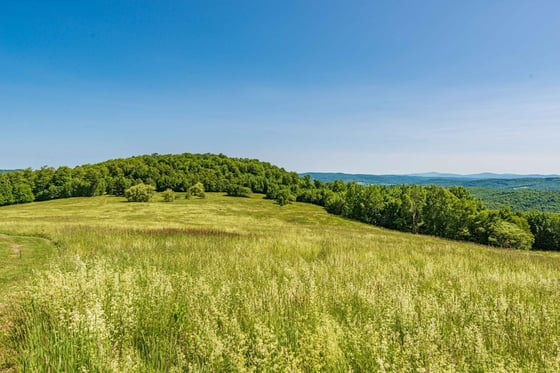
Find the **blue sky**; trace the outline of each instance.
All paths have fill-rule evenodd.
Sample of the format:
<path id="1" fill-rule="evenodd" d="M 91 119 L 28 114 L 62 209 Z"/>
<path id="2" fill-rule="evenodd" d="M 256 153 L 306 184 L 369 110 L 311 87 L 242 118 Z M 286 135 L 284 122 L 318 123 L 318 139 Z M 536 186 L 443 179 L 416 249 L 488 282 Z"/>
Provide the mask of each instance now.
<path id="1" fill-rule="evenodd" d="M 84 164 L 133 155 L 155 153 L 210 152 L 265 160 L 294 171 L 335 171 L 361 173 L 400 173 L 433 171 L 466 173 L 486 171 L 528 173 L 560 173 L 560 1 L 431 1 L 304 1 L 166 1 L 21 1 L 0 1 L 0 169 Z"/>

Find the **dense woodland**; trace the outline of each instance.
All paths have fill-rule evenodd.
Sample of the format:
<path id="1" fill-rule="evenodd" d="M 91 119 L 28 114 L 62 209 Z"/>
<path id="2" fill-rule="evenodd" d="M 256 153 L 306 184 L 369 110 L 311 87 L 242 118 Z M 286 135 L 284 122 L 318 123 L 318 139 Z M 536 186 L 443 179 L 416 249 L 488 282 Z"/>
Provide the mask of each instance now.
<path id="1" fill-rule="evenodd" d="M 487 207 L 495 209 L 504 205 L 509 207 L 514 211 L 533 211 L 560 212 L 560 191 L 556 190 L 517 189 L 483 188 L 475 187 L 477 188 L 468 188 L 469 192 L 484 203 Z"/>
<path id="2" fill-rule="evenodd" d="M 560 250 L 560 215 L 546 212 L 512 212 L 508 206 L 490 210 L 463 187 L 453 187 L 408 185 L 394 186 L 373 185 L 365 186 L 352 182 L 346 183 L 339 180 L 325 183 L 307 176 L 301 177 L 294 173 L 258 160 L 231 158 L 221 155 L 187 153 L 178 155 L 149 155 L 105 161 L 99 164 L 57 168 L 45 167 L 38 170 L 29 169 L 0 174 L 0 205 L 82 196 L 93 196 L 107 194 L 123 196 L 128 189 L 139 184 L 151 186 L 157 191 L 187 192 L 194 184 L 201 183 L 207 192 L 225 192 L 233 196 L 247 196 L 250 192 L 261 193 L 283 205 L 296 200 L 323 206 L 331 213 L 386 228 L 502 247 L 528 249 Z"/>

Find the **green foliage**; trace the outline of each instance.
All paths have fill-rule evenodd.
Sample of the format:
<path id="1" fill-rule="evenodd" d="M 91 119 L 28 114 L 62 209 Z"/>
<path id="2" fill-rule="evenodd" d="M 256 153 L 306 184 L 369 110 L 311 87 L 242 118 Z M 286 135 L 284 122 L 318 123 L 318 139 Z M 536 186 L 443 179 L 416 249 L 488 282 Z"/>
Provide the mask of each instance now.
<path id="1" fill-rule="evenodd" d="M 555 212 L 560 212 L 560 190 L 551 190 L 517 189 L 478 188 L 469 188 L 469 190 L 475 197 L 484 202 L 485 205 L 493 209 L 497 209 L 501 206 L 507 206 L 514 211 L 532 211 Z"/>
<path id="2" fill-rule="evenodd" d="M 295 193 L 291 190 L 294 189 L 298 190 L 296 185 L 292 186 L 292 189 L 288 187 L 281 186 L 275 185 L 269 185 L 265 198 L 275 200 L 280 206 L 284 206 L 291 203 L 296 201 L 297 198 Z M 302 182 L 304 183 L 303 187 L 305 188 L 304 191 L 311 191 L 311 190 L 312 184 L 307 180 L 303 179 Z M 303 201 L 303 197 L 298 200 Z M 310 200 L 306 202 L 311 202 Z"/>
<path id="3" fill-rule="evenodd" d="M 5 205 L 7 205 L 15 203 L 15 198 L 14 200 L 12 185 L 10 180 L 7 176 L 0 174 L 0 206 Z"/>
<path id="4" fill-rule="evenodd" d="M 292 193 L 290 189 L 286 187 L 285 187 L 281 189 L 276 193 L 276 197 L 275 199 L 277 203 L 281 206 L 283 206 L 291 203 L 295 201 L 297 199 L 296 198 Z"/>
<path id="5" fill-rule="evenodd" d="M 346 201 L 343 194 L 338 193 L 331 193 L 327 198 L 325 204 L 325 209 L 330 213 L 337 215 L 342 215 L 345 210 Z"/>
<path id="6" fill-rule="evenodd" d="M 223 155 L 184 153 L 186 154 L 166 155 L 153 154 L 121 159 L 116 159 L 92 165 L 78 166 L 74 168 L 64 167 L 55 168 L 45 167 L 34 171 L 30 169 L 3 173 L 10 187 L 5 186 L 0 179 L 0 204 L 12 204 L 17 202 L 10 194 L 12 185 L 25 184 L 31 188 L 35 200 L 41 201 L 69 197 L 94 196 L 108 194 L 123 196 L 128 188 L 139 183 L 153 185 L 159 193 L 169 188 L 179 192 L 188 192 L 189 188 L 199 182 L 204 186 L 204 191 L 217 192 L 227 192 L 231 185 L 239 185 L 249 188 L 250 192 L 266 193 L 270 185 L 288 186 L 297 185 L 300 179 L 298 175 L 267 163 L 252 159 L 230 158 Z M 30 198 L 24 198 L 27 202 Z"/>
<path id="7" fill-rule="evenodd" d="M 488 239 L 489 244 L 500 247 L 529 250 L 532 246 L 534 239 L 530 232 L 527 232 L 516 225 L 516 224 L 501 220 L 491 226 Z"/>
<path id="8" fill-rule="evenodd" d="M 149 202 L 155 192 L 155 188 L 151 185 L 147 185 L 142 183 L 143 184 L 138 184 L 129 188 L 125 192 L 125 196 L 129 202 Z"/>
<path id="9" fill-rule="evenodd" d="M 162 195 L 164 202 L 173 202 L 175 199 L 175 195 L 174 191 L 168 188 L 163 193 L 162 191 Z"/>
<path id="10" fill-rule="evenodd" d="M 454 195 L 448 190 L 444 188 L 435 186 L 429 186 L 426 191 L 426 198 L 425 207 L 423 211 L 424 223 L 423 225 L 425 233 L 442 237 L 446 237 L 455 232 L 452 232 L 452 216 L 455 211 L 453 208 L 454 202 Z"/>
<path id="11" fill-rule="evenodd" d="M 197 182 L 188 189 L 187 194 L 187 198 L 194 197 L 205 198 L 205 189 L 203 184 L 199 182 Z"/>
<path id="12" fill-rule="evenodd" d="M 0 175 L 0 205 L 5 205 L 17 203 L 23 203 L 32 202 L 34 198 L 31 185 L 29 184 L 30 174 L 30 170 L 25 170 L 23 171 L 16 171 Z"/>
<path id="13" fill-rule="evenodd" d="M 31 188 L 28 184 L 22 183 L 18 183 L 13 186 L 13 194 L 15 203 L 26 203 L 31 202 L 34 200 L 34 196 Z"/>
<path id="14" fill-rule="evenodd" d="M 110 194 L 117 196 L 124 196 L 125 190 L 133 185 L 133 181 L 127 178 L 121 173 L 114 177 L 110 180 L 107 192 Z"/>
<path id="15" fill-rule="evenodd" d="M 376 185 L 366 186 L 351 182 L 343 186 L 339 183 L 327 183 L 323 190 L 319 191 L 308 183 L 306 189 L 300 192 L 297 199 L 323 205 L 328 212 L 372 224 L 401 231 L 427 234 L 457 240 L 469 241 L 496 246 L 527 249 L 533 242 L 533 234 L 525 216 L 512 212 L 507 208 L 499 210 L 488 210 L 463 187 L 446 188 L 433 185 L 429 186 L 405 185 L 388 187 Z M 323 203 L 319 195 L 326 196 Z"/>
<path id="16" fill-rule="evenodd" d="M 237 184 L 236 184 L 229 186 L 227 189 L 227 194 L 228 196 L 241 197 L 249 197 L 251 194 L 251 190 L 247 187 L 242 186 Z"/>
<path id="17" fill-rule="evenodd" d="M 533 212 L 526 215 L 529 226 L 531 231 L 534 236 L 535 240 L 533 247 L 540 250 L 560 250 L 560 214 L 556 214 L 540 212 Z"/>

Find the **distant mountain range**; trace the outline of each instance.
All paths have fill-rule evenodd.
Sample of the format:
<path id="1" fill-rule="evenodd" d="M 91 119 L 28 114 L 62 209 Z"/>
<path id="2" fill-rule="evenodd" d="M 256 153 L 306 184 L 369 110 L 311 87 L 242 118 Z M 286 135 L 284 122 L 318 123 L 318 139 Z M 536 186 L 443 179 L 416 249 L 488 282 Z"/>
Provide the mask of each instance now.
<path id="1" fill-rule="evenodd" d="M 514 174 L 506 173 L 502 174 L 486 172 L 485 173 L 469 174 L 439 173 L 437 172 L 431 172 L 427 173 L 423 173 L 402 175 L 403 176 L 413 176 L 433 178 L 446 178 L 469 179 L 473 180 L 490 179 L 515 179 L 538 178 L 556 178 L 560 177 L 560 175 L 554 174 L 547 175 L 537 174 Z"/>
<path id="2" fill-rule="evenodd" d="M 516 189 L 560 190 L 560 175 L 528 175 L 484 173 L 467 175 L 453 174 L 431 173 L 404 175 L 377 175 L 336 173 L 308 172 L 300 174 L 301 176 L 310 175 L 312 179 L 316 179 L 325 182 L 337 180 L 341 180 L 345 182 L 357 182 L 363 184 L 396 185 L 409 184 L 451 186 L 480 187 L 485 188 Z"/>

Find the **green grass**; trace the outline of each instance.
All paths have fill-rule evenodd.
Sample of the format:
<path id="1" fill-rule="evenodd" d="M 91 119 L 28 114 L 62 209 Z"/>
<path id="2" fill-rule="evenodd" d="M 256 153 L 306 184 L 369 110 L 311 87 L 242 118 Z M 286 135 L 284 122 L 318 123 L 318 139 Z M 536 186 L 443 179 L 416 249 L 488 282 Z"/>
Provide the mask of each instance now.
<path id="1" fill-rule="evenodd" d="M 380 229 L 327 214 L 317 206 L 296 203 L 283 208 L 259 196 L 235 198 L 209 193 L 207 199 L 178 200 L 174 202 L 128 203 L 117 197 L 79 198 L 0 208 L 0 231 L 9 237 L 0 238 L 0 288 L 11 294 L 4 313 L 6 329 L 2 347 L 5 369 L 40 371 L 234 371 L 319 371 L 559 371 L 560 363 L 560 256 L 554 253 L 501 250 Z M 27 259 L 13 257 L 12 242 L 17 242 Z M 22 264 L 10 267 L 8 261 Z"/>
<path id="2" fill-rule="evenodd" d="M 15 352 L 9 346 L 8 338 L 10 333 L 14 326 L 12 315 L 9 313 L 14 311 L 14 299 L 20 296 L 22 287 L 31 276 L 32 271 L 44 268 L 49 258 L 55 251 L 53 246 L 49 241 L 42 238 L 34 237 L 8 236 L 0 233 L 0 369 L 6 369 L 12 365 L 11 361 Z"/>

